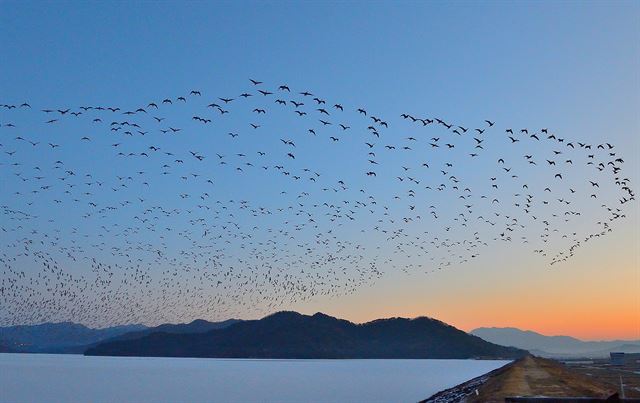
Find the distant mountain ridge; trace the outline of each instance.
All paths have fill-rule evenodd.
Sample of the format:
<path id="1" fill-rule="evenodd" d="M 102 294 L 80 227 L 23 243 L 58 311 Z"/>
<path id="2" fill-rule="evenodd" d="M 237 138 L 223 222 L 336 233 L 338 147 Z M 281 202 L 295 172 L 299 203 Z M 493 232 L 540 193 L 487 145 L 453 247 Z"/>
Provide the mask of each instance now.
<path id="1" fill-rule="evenodd" d="M 200 333 L 169 333 L 155 332 L 137 339 L 105 341 L 87 350 L 85 355 L 138 356 L 202 357 L 236 358 L 460 358 L 517 358 L 527 353 L 523 350 L 495 345 L 437 320 L 424 317 L 409 319 L 400 318 L 382 319 L 362 324 L 357 324 L 320 313 L 310 316 L 287 311 L 275 313 L 259 320 L 240 321 L 229 326 Z"/>
<path id="2" fill-rule="evenodd" d="M 146 326 L 137 324 L 110 327 L 99 329 L 90 328 L 83 325 L 70 322 L 61 322 L 59 323 L 46 323 L 34 325 L 22 325 L 6 327 L 0 327 L 0 343 L 7 352 L 67 353 L 73 352 L 80 353 L 88 345 L 126 333 L 146 329 Z"/>
<path id="3" fill-rule="evenodd" d="M 105 342 L 112 341 L 130 340 L 143 337 L 153 333 L 169 333 L 174 334 L 197 333 L 203 333 L 211 330 L 224 328 L 242 321 L 237 319 L 230 319 L 219 322 L 211 322 L 201 319 L 197 319 L 189 323 L 183 324 L 164 324 L 154 327 L 146 328 L 142 330 L 128 332 L 103 341 Z"/>
<path id="4" fill-rule="evenodd" d="M 629 352 L 640 352 L 640 340 L 585 341 L 569 336 L 547 336 L 536 332 L 509 327 L 504 328 L 488 327 L 473 329 L 470 333 L 487 341 L 504 346 L 510 346 L 529 350 L 533 354 L 549 358 L 598 358 L 607 357 L 611 351 Z"/>
<path id="5" fill-rule="evenodd" d="M 95 329 L 71 322 L 49 323 L 34 325 L 23 325 L 7 327 L 0 327 L 0 352 L 63 353 L 70 353 L 81 354 L 89 348 L 103 341 L 128 340 L 143 337 L 155 332 L 174 333 L 202 333 L 213 329 L 222 328 L 240 321 L 236 319 L 231 319 L 220 322 L 209 322 L 200 318 L 189 323 L 183 324 L 163 324 L 153 327 L 149 327 L 142 325 L 126 325 Z"/>

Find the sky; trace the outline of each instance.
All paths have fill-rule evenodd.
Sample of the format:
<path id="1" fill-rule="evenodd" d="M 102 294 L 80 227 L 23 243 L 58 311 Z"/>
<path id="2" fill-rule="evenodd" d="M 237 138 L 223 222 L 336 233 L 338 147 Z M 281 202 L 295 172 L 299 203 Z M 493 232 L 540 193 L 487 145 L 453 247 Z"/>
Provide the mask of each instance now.
<path id="1" fill-rule="evenodd" d="M 308 89 L 340 102 L 395 117 L 406 112 L 473 124 L 489 118 L 501 127 L 547 128 L 562 136 L 596 144 L 610 141 L 625 159 L 625 173 L 634 184 L 639 178 L 640 120 L 640 5 L 636 2 L 372 2 L 138 2 L 1 2 L 0 7 L 0 104 L 29 102 L 35 108 L 106 104 L 133 107 L 198 89 L 211 98 L 253 89 L 249 78 L 261 80 L 275 88 L 284 82 L 300 91 Z M 548 334 L 567 334 L 585 339 L 640 338 L 640 218 L 637 201 L 626 205 L 626 216 L 610 235 L 585 245 L 570 261 L 549 267 L 548 261 L 531 254 L 530 247 L 494 243 L 475 260 L 429 274 L 394 270 L 387 259 L 383 277 L 347 295 L 298 301 L 280 306 L 306 313 L 322 312 L 358 322 L 389 316 L 432 316 L 465 330 L 483 326 L 512 326 Z M 280 182 L 243 180 L 224 174 L 218 192 L 274 207 L 281 201 L 274 189 L 286 186 L 292 193 L 305 189 Z M 366 166 L 350 159 L 356 147 L 342 138 L 343 150 L 333 154 L 324 144 L 309 155 L 309 161 L 349 183 L 359 182 Z M 112 164 L 111 156 L 76 142 L 60 151 L 66 160 L 75 159 L 78 169 L 103 177 L 118 169 L 134 169 L 135 163 Z M 41 119 L 20 110 L 33 138 L 45 142 L 87 129 L 79 125 L 43 130 Z M 32 212 L 67 223 L 60 228 L 91 232 L 91 227 L 74 221 L 74 209 L 54 209 L 50 203 L 35 203 Z M 168 145 L 175 148 L 236 147 L 232 139 L 195 138 L 190 144 L 170 139 Z M 378 181 L 367 186 L 371 193 L 382 196 L 400 189 L 397 182 Z M 338 229 L 346 239 L 367 243 L 373 235 L 358 235 L 359 227 L 347 225 Z M 257 147 L 270 155 L 281 151 L 280 144 L 259 144 L 240 135 L 242 147 Z M 460 166 L 470 181 L 490 175 L 489 167 Z M 284 139 L 299 127 L 279 115 L 273 118 Z M 175 187 L 168 182 L 148 197 L 160 200 Z M 35 147 L 28 154 L 32 161 L 48 158 L 48 151 Z M 497 157 L 511 154 L 508 142 L 491 148 Z M 19 179 L 2 174 L 7 189 L 20 188 Z M 18 200 L 5 193 L 0 202 L 14 206 Z M 542 183 L 547 180 L 533 172 L 527 178 Z M 404 163 L 404 157 L 391 156 L 388 162 Z M 0 123 L 14 118 L 2 110 Z M 14 137 L 3 131 L 0 135 L 5 143 Z M 314 147 L 306 137 L 298 145 Z M 414 257 L 411 264 L 423 264 L 422 257 Z M 2 225 L 13 225 L 4 214 Z M 243 317 L 260 316 L 248 310 Z M 244 217 L 244 224 L 251 225 L 252 217 Z M 38 270 L 25 262 L 26 271 Z M 591 212 L 586 201 L 579 206 Z M 83 271 L 80 264 L 68 270 Z M 139 137 L 132 144 L 144 144 Z"/>

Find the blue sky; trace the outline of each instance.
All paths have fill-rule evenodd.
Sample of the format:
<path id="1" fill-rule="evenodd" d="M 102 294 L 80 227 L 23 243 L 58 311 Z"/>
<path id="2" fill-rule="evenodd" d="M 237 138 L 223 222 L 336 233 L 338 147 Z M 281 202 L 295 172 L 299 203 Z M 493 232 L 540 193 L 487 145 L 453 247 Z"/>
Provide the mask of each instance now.
<path id="1" fill-rule="evenodd" d="M 285 83 L 298 91 L 307 89 L 334 101 L 395 117 L 403 113 L 438 117 L 475 126 L 490 118 L 503 127 L 549 128 L 563 136 L 594 143 L 611 142 L 624 152 L 627 176 L 638 179 L 640 83 L 640 5 L 636 2 L 485 2 L 225 2 L 159 3 L 73 2 L 52 3 L 7 1 L 0 3 L 0 54 L 0 103 L 30 102 L 36 108 L 105 104 L 132 108 L 159 99 L 187 94 L 191 89 L 200 89 L 208 100 L 252 89 L 248 77 L 262 80 L 273 88 Z M 482 324 L 515 323 L 509 314 L 483 317 L 462 312 L 467 299 L 456 303 L 432 287 L 482 298 L 471 284 L 461 288 L 461 276 L 480 283 L 482 274 L 504 280 L 506 288 L 534 275 L 545 262 L 533 260 L 512 278 L 490 258 L 461 271 L 414 280 L 391 274 L 375 287 L 343 301 L 324 300 L 290 307 L 302 310 L 322 310 L 359 321 L 385 315 L 430 314 L 466 327 Z M 612 278 L 624 278 L 629 285 L 615 303 L 640 307 L 638 299 L 628 296 L 638 275 L 638 210 L 636 202 L 613 240 L 600 243 L 592 253 L 601 255 L 623 241 L 626 248 L 614 265 Z M 346 138 L 340 155 L 318 150 L 307 157 L 330 175 L 356 181 L 368 165 L 348 161 L 357 146 Z M 229 176 L 220 178 L 220 191 L 267 205 L 277 205 L 279 198 L 268 190 L 286 182 L 236 182 Z M 76 158 L 77 168 L 102 177 L 137 164 L 113 166 L 110 154 L 97 155 L 83 144 L 60 150 L 66 158 Z M 278 142 L 264 144 L 245 139 L 234 143 L 229 138 L 192 137 L 193 144 L 171 139 L 169 145 L 187 150 L 192 144 L 213 149 L 260 149 L 270 155 L 283 152 Z M 576 287 L 576 292 L 589 293 L 591 285 L 575 285 L 583 266 L 578 262 L 565 266 L 566 278 L 550 280 L 560 287 Z M 82 126 L 62 127 L 46 132 L 34 123 L 29 137 L 44 142 L 53 135 L 63 139 L 87 129 Z M 274 120 L 284 139 L 303 128 L 279 116 Z M 399 185 L 380 182 L 369 185 L 377 195 L 400 190 Z M 488 167 L 460 166 L 471 178 L 489 176 Z M 509 143 L 497 143 L 491 150 L 498 156 L 510 155 Z M 168 183 L 149 197 L 159 198 L 175 189 Z M 519 264 L 519 253 L 503 262 L 510 267 Z M 46 150 L 32 150 L 32 158 L 44 158 Z M 73 211 L 65 210 L 55 214 L 71 219 Z M 313 147 L 312 139 L 301 138 L 301 145 Z M 629 335 L 631 326 L 620 326 L 620 334 Z M 537 321 L 540 328 L 563 329 Z M 6 178 L 11 187 L 18 187 L 17 179 Z M 403 159 L 392 155 L 389 161 L 401 164 Z M 387 307 L 371 302 L 387 298 Z M 46 214 L 49 204 L 43 204 L 38 211 Z M 0 110 L 0 123 L 10 118 Z M 592 333 L 576 324 L 576 332 Z M 575 308 L 568 308 L 562 314 L 569 317 Z M 343 229 L 357 234 L 360 227 Z M 522 309 L 534 312 L 535 303 Z M 532 174 L 531 181 L 545 181 Z M 620 321 L 629 323 L 632 313 Z M 292 186 L 291 193 L 305 188 Z M 608 277 L 594 274 L 599 281 Z M 492 248 L 493 255 L 504 251 Z"/>

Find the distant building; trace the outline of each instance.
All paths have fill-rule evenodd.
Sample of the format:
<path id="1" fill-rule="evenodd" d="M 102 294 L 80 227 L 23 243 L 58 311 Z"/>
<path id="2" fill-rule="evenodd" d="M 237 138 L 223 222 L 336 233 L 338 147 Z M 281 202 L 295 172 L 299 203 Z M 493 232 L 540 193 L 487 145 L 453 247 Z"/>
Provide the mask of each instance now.
<path id="1" fill-rule="evenodd" d="M 634 353 L 614 352 L 610 352 L 610 361 L 611 365 L 620 365 L 620 366 L 629 364 L 637 362 L 640 360 L 640 353 Z"/>
<path id="2" fill-rule="evenodd" d="M 624 365 L 625 357 L 625 353 L 623 352 L 610 352 L 610 361 L 611 365 Z"/>

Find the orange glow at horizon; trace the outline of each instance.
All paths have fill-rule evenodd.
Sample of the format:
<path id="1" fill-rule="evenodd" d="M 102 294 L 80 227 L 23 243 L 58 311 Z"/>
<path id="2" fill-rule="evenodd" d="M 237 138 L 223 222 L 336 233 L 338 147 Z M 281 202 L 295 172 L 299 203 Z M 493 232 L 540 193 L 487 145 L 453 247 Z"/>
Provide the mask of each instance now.
<path id="1" fill-rule="evenodd" d="M 426 316 L 435 318 L 465 331 L 469 331 L 479 327 L 514 327 L 547 335 L 564 335 L 586 340 L 640 340 L 640 250 L 638 229 L 634 227 L 632 218 L 630 225 L 620 229 L 620 233 L 598 241 L 594 248 L 583 248 L 570 265 L 550 267 L 534 258 L 523 261 L 521 250 L 505 249 L 501 267 L 488 267 L 485 261 L 480 260 L 470 265 L 419 277 L 407 276 L 341 299 L 307 304 L 299 308 L 305 313 L 322 312 L 359 323 L 386 317 L 409 317 Z"/>

